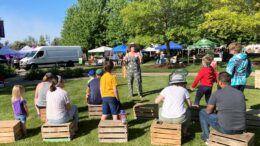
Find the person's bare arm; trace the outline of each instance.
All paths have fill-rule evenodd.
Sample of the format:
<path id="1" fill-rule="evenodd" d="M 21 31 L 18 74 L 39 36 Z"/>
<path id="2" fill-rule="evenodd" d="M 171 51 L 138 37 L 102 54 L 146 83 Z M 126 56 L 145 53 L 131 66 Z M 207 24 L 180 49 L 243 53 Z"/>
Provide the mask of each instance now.
<path id="1" fill-rule="evenodd" d="M 87 99 L 90 94 L 90 89 L 91 88 L 87 87 L 86 92 L 86 97 Z"/>
<path id="2" fill-rule="evenodd" d="M 192 103 L 190 99 L 189 98 L 185 100 L 186 104 L 188 107 L 189 108 L 193 107 L 192 106 Z"/>
<path id="3" fill-rule="evenodd" d="M 139 52 L 139 58 L 140 64 L 142 64 L 143 58 L 141 54 Z"/>
<path id="4" fill-rule="evenodd" d="M 118 92 L 117 87 L 118 86 L 114 86 L 113 89 L 115 97 L 116 95 L 117 100 L 121 101 L 120 100 Z"/>
<path id="5" fill-rule="evenodd" d="M 158 98 L 155 99 L 155 103 L 158 104 L 164 100 L 164 97 L 160 95 L 156 97 Z"/>
<path id="6" fill-rule="evenodd" d="M 39 90 L 38 92 L 40 84 L 38 84 L 35 91 L 34 102 L 35 106 L 37 104 L 38 98 L 38 94 Z"/>
<path id="7" fill-rule="evenodd" d="M 29 112 L 28 108 L 26 104 L 24 104 L 24 108 L 27 116 L 29 116 Z"/>
<path id="8" fill-rule="evenodd" d="M 214 113 L 213 112 L 215 109 L 215 105 L 212 105 L 208 104 L 206 110 L 208 114 Z"/>

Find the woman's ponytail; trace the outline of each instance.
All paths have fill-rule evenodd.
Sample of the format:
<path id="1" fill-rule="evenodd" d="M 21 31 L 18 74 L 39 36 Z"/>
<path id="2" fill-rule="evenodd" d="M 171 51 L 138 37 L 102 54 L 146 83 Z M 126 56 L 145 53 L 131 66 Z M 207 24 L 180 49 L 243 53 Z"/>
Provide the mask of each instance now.
<path id="1" fill-rule="evenodd" d="M 57 76 L 53 76 L 52 80 L 51 78 L 51 82 L 50 91 L 52 92 L 56 90 L 57 89 L 56 86 L 57 82 L 58 84 L 58 80 Z"/>

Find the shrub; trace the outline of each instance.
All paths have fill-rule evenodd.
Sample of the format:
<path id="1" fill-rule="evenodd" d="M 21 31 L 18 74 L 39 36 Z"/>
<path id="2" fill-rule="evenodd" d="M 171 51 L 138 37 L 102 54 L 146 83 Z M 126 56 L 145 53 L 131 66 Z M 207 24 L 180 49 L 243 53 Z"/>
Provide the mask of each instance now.
<path id="1" fill-rule="evenodd" d="M 80 68 L 77 68 L 73 70 L 73 77 L 82 77 L 84 72 L 84 69 Z"/>
<path id="2" fill-rule="evenodd" d="M 16 75 L 15 70 L 13 67 L 6 65 L 4 65 L 0 64 L 0 76 L 4 78 L 12 77 Z"/>
<path id="3" fill-rule="evenodd" d="M 26 72 L 25 78 L 29 80 L 41 80 L 45 74 L 45 72 L 39 69 L 33 69 L 35 70 L 30 70 L 27 74 Z"/>

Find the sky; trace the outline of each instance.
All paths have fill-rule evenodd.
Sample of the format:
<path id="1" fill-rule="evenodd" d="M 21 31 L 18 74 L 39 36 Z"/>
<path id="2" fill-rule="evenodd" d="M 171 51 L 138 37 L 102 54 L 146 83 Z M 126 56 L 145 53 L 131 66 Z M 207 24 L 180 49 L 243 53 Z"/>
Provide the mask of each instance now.
<path id="1" fill-rule="evenodd" d="M 41 35 L 48 35 L 51 41 L 55 37 L 60 37 L 60 34 L 66 14 L 66 10 L 71 6 L 76 3 L 76 0 L 0 0 L 0 19 L 4 20 L 5 38 L 1 38 L 0 42 L 4 43 L 7 39 L 11 43 L 17 40 L 21 41 L 31 36 L 38 40 Z"/>

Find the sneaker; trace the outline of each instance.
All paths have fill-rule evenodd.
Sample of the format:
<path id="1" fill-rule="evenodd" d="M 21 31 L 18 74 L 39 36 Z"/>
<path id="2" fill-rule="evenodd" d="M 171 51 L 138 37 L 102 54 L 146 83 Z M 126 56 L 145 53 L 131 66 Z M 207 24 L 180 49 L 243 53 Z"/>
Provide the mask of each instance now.
<path id="1" fill-rule="evenodd" d="M 208 139 L 205 141 L 205 145 L 209 145 L 209 141 Z"/>

